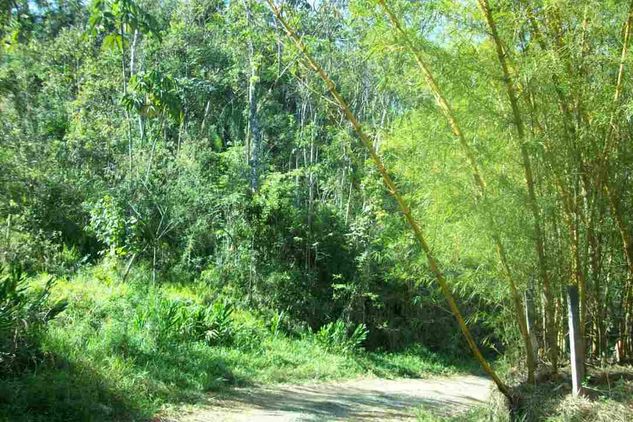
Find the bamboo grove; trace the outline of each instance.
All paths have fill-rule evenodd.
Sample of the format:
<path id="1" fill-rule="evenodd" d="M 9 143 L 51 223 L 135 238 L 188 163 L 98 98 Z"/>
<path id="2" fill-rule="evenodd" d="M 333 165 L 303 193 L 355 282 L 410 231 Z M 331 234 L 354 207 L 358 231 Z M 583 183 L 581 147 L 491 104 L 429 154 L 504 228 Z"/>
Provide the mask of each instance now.
<path id="1" fill-rule="evenodd" d="M 0 1 L 0 222 L 3 228 L 0 265 L 18 263 L 28 271 L 68 272 L 89 262 L 108 259 L 121 263 L 125 279 L 133 266 L 147 266 L 155 283 L 162 278 L 198 279 L 249 307 L 287 311 L 297 323 L 316 328 L 337 319 L 369 327 L 368 347 L 396 349 L 416 341 L 452 353 L 468 348 L 506 396 L 512 393 L 486 360 L 496 351 L 521 364 L 531 384 L 542 373 L 556 372 L 569 361 L 565 288 L 576 285 L 580 295 L 580 322 L 587 362 L 630 361 L 633 357 L 633 227 L 632 60 L 633 0 L 565 0 L 319 0 L 162 1 L 99 0 L 57 2 Z"/>
<path id="2" fill-rule="evenodd" d="M 627 12 L 622 32 L 621 57 L 614 86 L 613 108 L 607 126 L 597 131 L 605 133 L 601 154 L 596 154 L 596 160 L 588 159 L 590 168 L 596 168 L 593 181 L 587 173 L 586 154 L 579 150 L 577 132 L 584 130 L 591 133 L 591 129 L 579 126 L 584 120 L 589 125 L 588 111 L 582 108 L 583 99 L 569 99 L 559 86 L 554 87 L 564 130 L 570 133 L 547 134 L 537 117 L 531 132 L 543 136 L 543 160 L 552 173 L 563 221 L 568 231 L 569 266 L 567 283 L 576 285 L 580 293 L 581 334 L 586 338 L 588 330 L 588 297 L 585 271 L 598 271 L 582 261 L 581 248 L 580 221 L 586 222 L 587 236 L 595 236 L 595 227 L 591 227 L 587 214 L 599 197 L 606 202 L 622 239 L 622 252 L 628 266 L 630 259 L 630 229 L 623 220 L 620 198 L 614 197 L 614 187 L 609 187 L 608 161 L 614 134 L 617 130 L 616 115 L 620 98 L 633 14 L 633 1 Z M 530 107 L 535 107 L 536 100 L 528 87 L 517 87 L 509 66 L 509 49 L 501 40 L 492 8 L 487 0 L 479 0 L 478 4 L 487 24 L 487 31 L 494 46 L 512 115 L 512 125 L 516 131 L 515 137 L 525 175 L 526 201 L 532 215 L 534 244 L 537 257 L 538 279 L 538 290 L 542 292 L 543 336 L 542 345 L 553 371 L 557 372 L 560 349 L 564 349 L 564 340 L 557 335 L 561 330 L 556 319 L 556 311 L 561 309 L 561 296 L 553 294 L 545 251 L 544 227 L 538 202 L 527 134 L 518 94 L 519 90 L 529 96 Z M 504 394 L 510 396 L 509 391 L 481 355 L 448 288 L 434 256 L 410 210 L 402 198 L 365 132 L 330 78 L 320 65 L 316 63 L 301 40 L 284 19 L 279 8 L 270 0 L 269 5 L 291 38 L 323 81 L 366 148 L 383 178 L 388 191 L 394 196 L 428 260 L 429 264 L 473 353 Z M 413 56 L 440 110 L 461 146 L 469 163 L 480 195 L 485 197 L 486 187 L 475 157 L 461 129 L 450 104 L 444 96 L 416 45 L 410 38 L 397 17 L 384 0 L 378 0 L 401 41 Z M 528 33 L 521 36 L 535 40 L 542 53 L 546 53 L 548 41 L 558 47 L 556 54 L 562 54 L 564 28 L 556 6 L 544 11 L 543 21 L 539 23 L 538 8 L 526 3 L 523 10 L 529 23 Z M 516 322 L 524 342 L 527 358 L 528 380 L 534 383 L 535 353 L 530 342 L 525 309 L 513 278 L 500 237 L 495 233 L 493 237 L 501 266 L 506 274 L 515 308 Z M 630 270 L 623 283 L 619 337 L 616 347 L 619 357 L 631 354 L 631 281 L 633 274 Z M 570 182 L 568 174 L 560 174 L 552 155 L 554 147 L 549 139 L 554 137 L 568 139 L 578 167 L 567 172 L 575 174 L 576 181 Z M 605 328 L 599 312 L 593 315 L 593 335 L 589 341 L 593 355 L 598 357 L 604 346 Z M 597 247 L 596 240 L 587 245 L 587 259 L 596 264 L 601 258 L 591 256 Z M 574 77 L 574 68 L 582 68 L 582 64 L 567 64 L 568 73 L 563 78 Z M 581 31 L 587 31 L 588 6 L 585 7 Z M 593 297 L 594 310 L 600 309 L 600 297 Z M 551 76 L 554 83 L 560 83 L 561 77 L 554 71 Z M 554 40 L 545 40 L 542 32 L 549 32 Z M 594 291 L 597 296 L 603 295 L 598 285 Z M 588 34 L 582 33 L 583 44 Z M 538 25 L 545 25 L 544 31 Z M 548 120 L 555 116 L 547 115 Z"/>

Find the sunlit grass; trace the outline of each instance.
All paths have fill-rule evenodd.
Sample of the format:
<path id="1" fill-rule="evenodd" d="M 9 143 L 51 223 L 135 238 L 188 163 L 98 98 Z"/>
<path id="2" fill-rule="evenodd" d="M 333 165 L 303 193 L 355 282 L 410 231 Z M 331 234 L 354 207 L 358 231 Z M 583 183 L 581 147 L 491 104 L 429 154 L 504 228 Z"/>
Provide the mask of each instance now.
<path id="1" fill-rule="evenodd" d="M 211 391 L 224 391 L 233 386 L 276 383 L 296 383 L 362 377 L 421 377 L 459 372 L 461 368 L 419 346 L 402 353 L 384 353 L 359 351 L 352 353 L 336 352 L 323 347 L 309 330 L 301 332 L 272 331 L 266 317 L 238 308 L 231 315 L 231 339 L 222 343 L 190 338 L 169 331 L 175 329 L 163 326 L 168 310 L 165 304 L 176 303 L 180 306 L 207 306 L 216 299 L 207 286 L 198 283 L 153 285 L 140 274 L 133 274 L 127 283 L 122 283 L 108 268 L 97 267 L 83 271 L 71 279 L 59 279 L 55 284 L 53 296 L 67 298 L 70 304 L 67 310 L 51 323 L 40 344 L 46 358 L 35 373 L 8 380 L 0 386 L 0 418 L 32 420 L 129 420 L 150 417 L 163 407 L 185 402 L 194 403 Z M 45 277 L 37 277 L 33 283 L 38 283 Z"/>

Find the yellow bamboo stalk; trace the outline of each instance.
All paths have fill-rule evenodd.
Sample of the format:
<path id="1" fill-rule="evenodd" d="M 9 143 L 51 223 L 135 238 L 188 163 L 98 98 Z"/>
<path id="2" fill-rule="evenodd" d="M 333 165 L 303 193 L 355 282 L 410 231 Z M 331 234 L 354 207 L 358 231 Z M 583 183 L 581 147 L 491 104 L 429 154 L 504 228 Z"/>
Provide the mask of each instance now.
<path id="1" fill-rule="evenodd" d="M 418 223 L 413 216 L 411 210 L 399 192 L 396 186 L 375 149 L 371 140 L 364 130 L 326 71 L 314 59 L 308 49 L 282 15 L 281 11 L 272 0 L 267 1 L 276 18 L 283 27 L 288 36 L 302 53 L 310 67 L 314 70 L 326 85 L 328 90 L 355 131 L 361 142 L 367 150 L 375 166 L 381 175 L 384 183 L 390 193 L 394 198 L 426 256 L 431 271 L 434 275 L 447 302 L 473 354 L 484 370 L 492 379 L 503 394 L 508 398 L 513 399 L 510 389 L 502 381 L 481 353 L 465 322 L 436 259 L 433 254 Z"/>
<path id="2" fill-rule="evenodd" d="M 618 103 L 622 92 L 623 78 L 624 74 L 625 62 L 628 50 L 628 46 L 631 34 L 631 29 L 633 25 L 633 0 L 629 7 L 627 19 L 625 26 L 623 38 L 623 44 L 621 54 L 620 61 L 617 78 L 616 87 L 614 94 L 614 103 Z"/>
<path id="3" fill-rule="evenodd" d="M 629 5 L 623 36 L 623 43 L 614 94 L 613 103 L 614 109 L 612 113 L 607 131 L 601 165 L 601 169 L 604 174 L 602 186 L 606 194 L 610 210 L 619 231 L 629 274 L 625 283 L 625 297 L 622 303 L 623 307 L 625 332 L 630 330 L 633 308 L 633 268 L 633 236 L 625 223 L 620 206 L 620 201 L 614 187 L 609 179 L 608 168 L 609 155 L 612 150 L 617 150 L 617 139 L 614 133 L 614 127 L 623 88 L 625 63 L 632 31 L 633 31 L 633 0 Z M 633 340 L 625 337 L 625 353 L 629 353 L 633 347 Z"/>
<path id="4" fill-rule="evenodd" d="M 615 221 L 620 234 L 623 245 L 624 252 L 630 274 L 629 279 L 633 278 L 633 237 L 627 228 L 620 209 L 620 205 L 613 188 L 610 184 L 608 173 L 608 159 L 610 152 L 617 147 L 616 139 L 613 129 L 616 120 L 617 110 L 622 92 L 626 57 L 633 27 L 633 1 L 631 1 L 629 7 L 623 35 L 623 43 L 613 99 L 614 110 L 611 115 L 609 124 L 607 128 L 604 150 L 601 159 L 601 170 L 599 176 L 598 184 L 601 184 L 607 197 L 611 213 Z"/>

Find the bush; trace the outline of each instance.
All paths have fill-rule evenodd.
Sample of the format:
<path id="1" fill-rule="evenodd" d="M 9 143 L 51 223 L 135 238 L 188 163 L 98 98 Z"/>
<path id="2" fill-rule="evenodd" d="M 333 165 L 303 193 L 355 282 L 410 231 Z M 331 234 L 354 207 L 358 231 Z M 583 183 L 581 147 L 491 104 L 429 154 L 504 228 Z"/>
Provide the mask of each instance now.
<path id="1" fill-rule="evenodd" d="M 185 340 L 204 341 L 210 345 L 227 345 L 233 340 L 234 330 L 232 319 L 233 306 L 226 302 L 218 301 L 209 306 L 200 305 L 180 300 L 174 300 L 158 296 L 150 306 L 139 308 L 134 321 L 135 328 L 139 330 L 147 329 L 159 342 L 167 342 Z"/>
<path id="2" fill-rule="evenodd" d="M 282 330 L 283 325 L 285 321 L 284 320 L 286 316 L 284 311 L 276 311 L 271 318 L 268 325 L 269 330 L 270 334 L 274 337 L 278 336 Z"/>
<path id="3" fill-rule="evenodd" d="M 19 372 L 38 362 L 40 355 L 38 344 L 39 337 L 46 324 L 64 310 L 67 305 L 66 300 L 60 300 L 49 307 L 48 300 L 53 283 L 52 278 L 48 279 L 43 288 L 38 290 L 30 287 L 22 273 L 18 270 L 14 270 L 9 274 L 0 275 L 0 376 Z"/>
<path id="4" fill-rule="evenodd" d="M 325 348 L 330 351 L 338 351 L 344 353 L 350 353 L 362 350 L 362 343 L 367 339 L 368 331 L 364 324 L 359 324 L 351 331 L 348 327 L 341 319 L 335 322 L 331 322 L 321 327 L 316 334 L 316 340 Z"/>

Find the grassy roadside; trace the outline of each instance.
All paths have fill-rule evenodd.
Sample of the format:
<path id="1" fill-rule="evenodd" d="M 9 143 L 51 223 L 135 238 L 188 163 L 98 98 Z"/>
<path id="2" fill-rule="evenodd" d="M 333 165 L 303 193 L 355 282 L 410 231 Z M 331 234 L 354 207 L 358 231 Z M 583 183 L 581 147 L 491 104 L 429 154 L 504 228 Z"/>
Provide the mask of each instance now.
<path id="1" fill-rule="evenodd" d="M 535 421 L 565 422 L 569 421 L 588 422 L 628 422 L 633 420 L 633 366 L 613 366 L 588 368 L 588 373 L 584 385 L 586 392 L 586 397 L 575 398 L 571 396 L 571 381 L 568 375 L 569 370 L 563 369 L 560 377 L 536 386 L 526 385 L 519 386 L 519 390 L 524 399 L 517 413 L 517 417 L 526 422 Z"/>
<path id="2" fill-rule="evenodd" d="M 94 267 L 72 278 L 56 280 L 53 296 L 68 298 L 69 306 L 57 319 L 53 320 L 40 340 L 39 346 L 44 358 L 33 371 L 3 380 L 0 384 L 0 420 L 66 421 L 75 420 L 144 420 L 164 408 L 179 403 L 194 403 L 209 391 L 225 390 L 233 386 L 287 382 L 341 379 L 366 376 L 393 377 L 417 377 L 461 372 L 464 367 L 419 347 L 398 353 L 378 353 L 350 347 L 339 347 L 338 342 L 308 330 L 294 328 L 278 314 L 257 315 L 221 302 L 202 284 L 175 285 L 169 284 L 152 286 L 147 280 L 133 279 L 123 284 L 106 267 Z M 42 277 L 32 281 L 40 284 L 46 277 Z"/>
<path id="3" fill-rule="evenodd" d="M 505 397 L 500 393 L 494 389 L 494 385 L 491 385 L 491 393 L 488 402 L 476 406 L 464 412 L 450 415 L 438 415 L 437 410 L 430 407 L 421 406 L 415 409 L 415 415 L 418 422 L 508 422 L 512 421 Z"/>
<path id="4" fill-rule="evenodd" d="M 438 416 L 428 409 L 422 408 L 417 409 L 417 419 L 421 422 L 493 421 L 504 422 L 514 421 L 527 422 L 633 422 L 633 367 L 613 365 L 599 368 L 589 368 L 585 384 L 586 397 L 572 397 L 568 369 L 563 368 L 557 378 L 535 385 L 522 384 L 515 387 L 522 398 L 519 407 L 512 416 L 502 395 L 496 391 L 492 394 L 489 402 L 460 415 L 445 417 Z"/>

